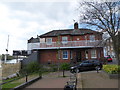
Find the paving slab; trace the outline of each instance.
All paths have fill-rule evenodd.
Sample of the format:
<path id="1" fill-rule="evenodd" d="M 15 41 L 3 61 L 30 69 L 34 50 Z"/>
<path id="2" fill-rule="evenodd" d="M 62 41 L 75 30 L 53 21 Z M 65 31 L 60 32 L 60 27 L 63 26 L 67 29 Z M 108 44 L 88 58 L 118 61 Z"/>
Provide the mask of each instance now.
<path id="1" fill-rule="evenodd" d="M 102 76 L 101 71 L 98 73 L 95 71 L 88 71 L 86 72 L 82 72 L 77 75 L 81 78 L 81 80 L 80 78 L 81 82 L 78 82 L 78 89 L 79 88 L 81 88 L 79 85 L 82 85 L 82 88 L 117 88 L 119 87 L 118 83 L 119 85 L 118 81 L 120 80 L 116 79 L 110 79 L 107 77 Z"/>

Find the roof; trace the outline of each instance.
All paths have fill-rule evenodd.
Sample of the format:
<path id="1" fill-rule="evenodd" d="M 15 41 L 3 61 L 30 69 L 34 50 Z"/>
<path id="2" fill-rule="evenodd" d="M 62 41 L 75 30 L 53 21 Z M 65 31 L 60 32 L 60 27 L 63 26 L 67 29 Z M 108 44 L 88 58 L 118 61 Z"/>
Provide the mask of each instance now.
<path id="1" fill-rule="evenodd" d="M 82 29 L 68 29 L 64 30 L 66 29 L 62 30 L 54 30 L 41 35 L 39 36 L 42 37 L 51 37 L 61 35 L 82 35 L 90 33 L 93 34 L 91 33 L 96 33 L 103 34 L 100 32 L 94 31 L 90 29 L 86 29 L 80 28 Z"/>
<path id="2" fill-rule="evenodd" d="M 36 43 L 40 42 L 39 39 L 40 38 L 35 38 L 31 37 L 28 41 L 28 43 Z"/>

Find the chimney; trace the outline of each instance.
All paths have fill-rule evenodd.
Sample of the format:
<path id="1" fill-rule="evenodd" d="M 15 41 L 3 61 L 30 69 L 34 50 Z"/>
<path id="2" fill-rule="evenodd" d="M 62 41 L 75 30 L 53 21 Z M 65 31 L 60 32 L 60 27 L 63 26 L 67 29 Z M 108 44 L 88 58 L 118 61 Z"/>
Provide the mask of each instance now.
<path id="1" fill-rule="evenodd" d="M 76 21 L 74 24 L 74 29 L 78 29 L 78 23 Z"/>

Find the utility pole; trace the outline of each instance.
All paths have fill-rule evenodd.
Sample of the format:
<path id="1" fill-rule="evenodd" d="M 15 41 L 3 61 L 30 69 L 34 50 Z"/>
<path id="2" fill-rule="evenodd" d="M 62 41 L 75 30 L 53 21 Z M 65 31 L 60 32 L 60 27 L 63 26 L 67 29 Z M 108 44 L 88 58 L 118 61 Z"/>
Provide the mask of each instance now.
<path id="1" fill-rule="evenodd" d="M 9 40 L 9 36 L 8 34 L 7 46 L 5 57 L 4 63 L 5 63 L 7 59 L 8 51 Z"/>

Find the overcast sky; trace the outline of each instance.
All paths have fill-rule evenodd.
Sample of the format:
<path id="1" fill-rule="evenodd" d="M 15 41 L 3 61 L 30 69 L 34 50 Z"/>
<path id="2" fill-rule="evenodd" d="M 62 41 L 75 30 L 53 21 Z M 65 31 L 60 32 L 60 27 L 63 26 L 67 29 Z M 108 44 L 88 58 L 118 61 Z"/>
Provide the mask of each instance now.
<path id="1" fill-rule="evenodd" d="M 53 2 L 47 1 L 31 1 L 32 2 L 27 1 L 25 2 L 21 0 L 20 2 L 11 1 L 7 2 L 0 2 L 0 54 L 4 54 L 6 53 L 5 49 L 7 48 L 7 44 L 8 34 L 9 36 L 9 42 L 8 53 L 11 54 L 12 54 L 13 50 L 26 50 L 27 48 L 27 40 L 31 38 L 32 37 L 37 37 L 37 35 L 40 35 L 49 31 L 54 30 L 73 28 L 73 23 L 74 25 L 73 19 L 77 21 L 79 21 L 79 14 L 77 9 L 78 7 L 78 0 L 70 1 L 71 0 L 65 1 L 56 1 L 58 2 L 51 1 Z"/>

